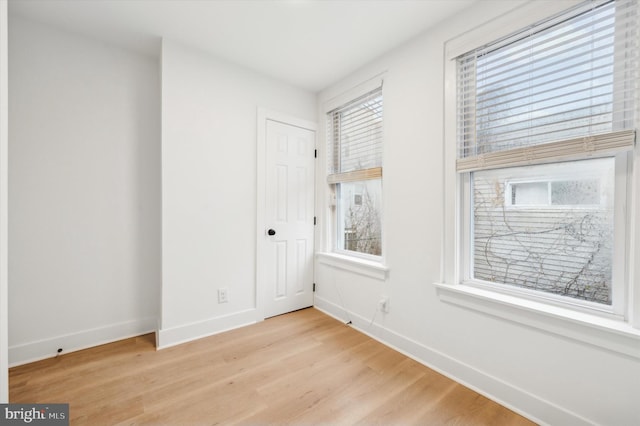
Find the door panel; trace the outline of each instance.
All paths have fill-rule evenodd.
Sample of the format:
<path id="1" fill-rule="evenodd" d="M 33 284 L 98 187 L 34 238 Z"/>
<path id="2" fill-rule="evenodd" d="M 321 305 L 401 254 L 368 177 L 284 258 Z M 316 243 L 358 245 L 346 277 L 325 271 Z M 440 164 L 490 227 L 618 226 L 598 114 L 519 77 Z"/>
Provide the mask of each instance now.
<path id="1" fill-rule="evenodd" d="M 267 261 L 265 266 L 266 278 L 264 317 L 268 317 L 307 307 L 313 305 L 313 255 L 314 221 L 315 132 L 275 121 L 267 120 L 266 131 L 265 181 L 266 191 L 265 221 L 266 227 L 264 237 L 266 241 L 264 254 Z M 269 236 L 268 229 L 273 229 L 276 233 Z"/>

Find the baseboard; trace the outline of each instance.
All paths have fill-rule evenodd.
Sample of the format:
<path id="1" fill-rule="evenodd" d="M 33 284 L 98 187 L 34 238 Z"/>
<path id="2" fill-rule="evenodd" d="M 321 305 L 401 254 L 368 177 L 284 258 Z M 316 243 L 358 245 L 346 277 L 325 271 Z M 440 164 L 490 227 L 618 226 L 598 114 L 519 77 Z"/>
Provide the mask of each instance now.
<path id="1" fill-rule="evenodd" d="M 591 422 L 575 413 L 562 408 L 527 391 L 476 369 L 445 354 L 383 327 L 364 317 L 347 310 L 336 304 L 316 295 L 314 304 L 315 308 L 338 320 L 346 323 L 350 321 L 352 327 L 436 371 L 539 424 L 586 425 L 591 425 Z"/>
<path id="2" fill-rule="evenodd" d="M 248 325 L 256 323 L 256 317 L 255 308 L 227 315 L 174 327 L 161 329 L 157 332 L 156 348 L 159 350 L 198 339 Z"/>
<path id="3" fill-rule="evenodd" d="M 81 331 L 27 343 L 11 346 L 8 349 L 9 366 L 12 367 L 53 357 L 58 355 L 57 349 L 62 348 L 64 354 L 144 334 L 154 332 L 156 328 L 156 318 L 146 318 Z"/>

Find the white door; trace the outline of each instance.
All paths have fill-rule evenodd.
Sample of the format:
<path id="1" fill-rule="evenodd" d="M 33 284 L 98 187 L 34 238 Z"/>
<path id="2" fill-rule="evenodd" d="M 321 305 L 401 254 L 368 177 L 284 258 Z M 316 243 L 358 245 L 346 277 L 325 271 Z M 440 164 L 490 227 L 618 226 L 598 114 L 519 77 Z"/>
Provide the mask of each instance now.
<path id="1" fill-rule="evenodd" d="M 310 130 L 267 119 L 266 125 L 265 168 L 265 218 L 263 263 L 264 267 L 264 314 L 265 318 L 312 306 L 313 302 L 314 208 L 315 148 L 315 132 Z"/>

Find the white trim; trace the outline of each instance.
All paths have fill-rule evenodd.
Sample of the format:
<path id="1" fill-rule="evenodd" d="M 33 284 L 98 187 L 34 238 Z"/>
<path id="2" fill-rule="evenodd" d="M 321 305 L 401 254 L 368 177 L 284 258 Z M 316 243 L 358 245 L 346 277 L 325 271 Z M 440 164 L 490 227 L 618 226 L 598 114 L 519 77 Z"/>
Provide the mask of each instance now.
<path id="1" fill-rule="evenodd" d="M 265 288 L 264 279 L 266 269 L 261 253 L 265 253 L 266 243 L 264 236 L 264 231 L 266 227 L 265 217 L 266 213 L 266 169 L 265 165 L 266 159 L 266 131 L 268 115 L 266 109 L 262 108 L 258 108 L 257 113 L 257 135 L 256 148 L 257 156 L 256 171 L 257 191 L 256 214 L 256 284 L 255 299 L 256 314 L 255 321 L 260 321 L 264 320 L 264 308 L 265 300 L 262 289 Z"/>
<path id="2" fill-rule="evenodd" d="M 631 181 L 629 173 L 629 153 L 620 153 L 615 156 L 614 195 L 614 225 L 612 266 L 612 286 L 611 293 L 613 313 L 628 321 L 630 312 L 627 299 L 628 295 L 627 289 L 634 287 L 633 283 L 628 280 L 629 275 L 628 271 L 632 269 L 631 258 L 629 254 L 629 229 L 631 216 L 627 207 L 629 193 L 628 188 Z"/>
<path id="3" fill-rule="evenodd" d="M 58 336 L 16 345 L 9 347 L 9 363 L 11 367 L 57 356 L 57 348 L 62 348 L 64 354 L 124 339 L 154 332 L 158 323 L 154 316 L 144 319 L 129 321 Z"/>
<path id="4" fill-rule="evenodd" d="M 640 330 L 640 226 L 638 218 L 640 218 L 640 166 L 640 147 L 636 146 L 633 161 L 629 158 L 628 172 L 632 178 L 629 186 L 628 184 L 628 210 L 630 213 L 628 220 L 629 226 L 627 236 L 631 241 L 628 242 L 629 251 L 628 260 L 631 266 L 628 269 L 628 282 L 633 284 L 628 286 L 628 319 L 631 325 Z"/>
<path id="5" fill-rule="evenodd" d="M 379 262 L 362 258 L 361 257 L 344 255 L 334 253 L 322 252 L 320 253 L 316 253 L 316 257 L 319 263 L 364 276 L 380 280 L 386 280 L 389 268 L 383 264 Z"/>
<path id="6" fill-rule="evenodd" d="M 564 11 L 584 1 L 582 0 L 564 0 L 542 1 L 525 1 L 513 2 L 514 7 L 510 10 L 488 22 L 480 25 L 460 35 L 449 40 L 445 44 L 445 61 L 451 60 L 459 56 L 484 45 L 507 36 L 537 22 L 547 19 L 551 16 Z"/>
<path id="7" fill-rule="evenodd" d="M 264 308 L 266 301 L 265 291 L 266 287 L 265 278 L 266 264 L 268 260 L 264 258 L 263 253 L 265 253 L 267 240 L 265 237 L 267 226 L 265 221 L 267 192 L 266 185 L 266 143 L 267 121 L 273 121 L 297 127 L 315 132 L 317 145 L 317 124 L 313 122 L 275 111 L 257 107 L 257 125 L 256 150 L 257 154 L 256 171 L 256 183 L 257 187 L 256 206 L 256 281 L 255 322 L 264 320 Z M 317 237 L 318 225 L 314 230 L 314 241 Z M 313 178 L 313 185 L 314 192 L 317 178 Z M 314 171 L 317 177 L 317 163 Z M 314 193 L 314 203 L 316 198 Z"/>
<path id="8" fill-rule="evenodd" d="M 157 336 L 157 344 L 156 349 L 160 350 L 227 331 L 256 323 L 256 309 L 250 309 L 205 320 L 159 330 Z"/>
<path id="9" fill-rule="evenodd" d="M 346 311 L 341 307 L 320 297 L 316 297 L 316 309 L 343 322 L 347 322 L 347 317 L 351 322 L 351 326 L 357 330 L 420 363 L 475 391 L 525 417 L 539 424 L 578 425 L 592 425 L 592 422 L 549 401 L 456 359 L 448 355 L 375 323 L 371 324 L 371 320 L 361 316 L 351 311 Z M 537 413 L 537 417 L 531 413 Z"/>
<path id="10" fill-rule="evenodd" d="M 8 0 L 0 0 L 0 403 L 8 403 L 8 389 L 8 292 L 8 181 Z"/>
<path id="11" fill-rule="evenodd" d="M 259 132 L 258 136 L 262 133 L 262 138 L 266 137 L 266 120 L 270 120 L 285 124 L 316 132 L 317 130 L 317 123 L 303 119 L 284 113 L 268 109 L 261 107 L 257 108 L 258 129 L 262 128 L 263 132 Z M 262 145 L 264 148 L 264 143 Z"/>
<path id="12" fill-rule="evenodd" d="M 640 330 L 635 329 L 625 322 L 606 318 L 561 307 L 554 306 L 464 285 L 453 285 L 436 283 L 439 297 L 443 301 L 484 313 L 516 323 L 522 324 L 581 342 L 587 343 L 617 353 L 640 359 Z"/>
<path id="13" fill-rule="evenodd" d="M 325 115 L 337 108 L 374 90 L 383 86 L 386 71 L 382 72 L 347 90 L 325 101 L 323 108 Z"/>
<path id="14" fill-rule="evenodd" d="M 461 181 L 468 178 L 468 174 L 461 174 L 456 172 L 457 151 L 456 124 L 457 113 L 456 90 L 456 61 L 447 60 L 446 55 L 447 44 L 445 44 L 443 66 L 444 85 L 443 108 L 444 113 L 443 128 L 443 165 L 442 172 L 443 188 L 442 195 L 443 223 L 441 235 L 441 260 L 440 281 L 449 283 L 460 282 L 461 262 L 459 258 L 461 251 L 457 242 L 461 240 L 460 232 L 464 229 L 462 225 L 465 220 L 460 213 L 459 205 L 464 194 L 457 189 L 461 187 Z"/>

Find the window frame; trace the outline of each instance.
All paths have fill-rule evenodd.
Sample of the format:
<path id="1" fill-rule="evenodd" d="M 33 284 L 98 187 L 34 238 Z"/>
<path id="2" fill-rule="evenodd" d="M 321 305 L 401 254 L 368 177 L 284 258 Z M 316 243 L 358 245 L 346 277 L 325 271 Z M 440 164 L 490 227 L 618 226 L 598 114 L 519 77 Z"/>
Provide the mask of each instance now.
<path id="1" fill-rule="evenodd" d="M 629 178 L 627 171 L 629 153 L 620 153 L 615 156 L 614 211 L 614 227 L 612 265 L 611 305 L 606 305 L 594 302 L 523 288 L 502 283 L 496 283 L 474 278 L 473 263 L 474 249 L 472 229 L 473 223 L 472 219 L 473 205 L 471 173 L 467 172 L 462 173 L 461 185 L 462 197 L 460 207 L 463 219 L 460 225 L 462 230 L 459 256 L 462 261 L 460 265 L 460 271 L 461 283 L 533 301 L 541 302 L 616 319 L 625 320 L 628 314 L 627 299 L 628 290 L 626 268 L 629 250 L 626 235 L 626 230 L 629 225 L 629 221 L 625 206 L 627 202 L 627 189 Z M 610 158 L 605 155 L 597 158 Z M 522 206 L 526 208 L 531 206 Z"/>
<path id="2" fill-rule="evenodd" d="M 615 176 L 625 176 L 625 181 L 615 178 L 614 183 L 614 236 L 613 240 L 612 269 L 611 291 L 612 305 L 596 304 L 569 297 L 555 295 L 542 291 L 534 291 L 503 283 L 488 282 L 474 277 L 473 265 L 474 261 L 474 232 L 471 220 L 472 212 L 474 208 L 473 199 L 473 171 L 465 170 L 459 173 L 464 175 L 464 196 L 461 201 L 461 207 L 465 220 L 462 224 L 463 229 L 459 255 L 463 261 L 462 279 L 466 284 L 486 287 L 491 290 L 508 293 L 521 297 L 544 301 L 564 306 L 590 310 L 597 314 L 613 315 L 624 319 L 627 315 L 626 302 L 626 276 L 624 269 L 627 263 L 628 249 L 625 236 L 628 223 L 624 208 L 627 202 L 626 191 L 628 176 L 626 172 L 627 152 L 618 153 L 614 156 L 596 151 L 591 157 L 615 157 Z M 475 89 L 471 95 L 474 99 L 480 95 L 476 89 L 476 80 L 472 80 L 468 83 Z M 557 164 L 563 164 L 567 160 L 561 159 L 553 159 L 546 162 Z M 619 105 L 612 100 L 613 116 L 620 114 L 616 109 Z M 494 170 L 508 170 L 513 164 L 504 164 Z M 562 21 L 546 27 L 555 29 L 555 25 L 564 25 Z M 544 165 L 534 165 L 530 168 L 544 167 Z M 577 16 L 581 14 L 574 11 L 572 16 Z M 614 80 L 613 85 L 620 85 L 618 81 Z M 613 31 L 621 33 L 617 27 Z M 549 176 L 549 181 L 553 180 L 553 176 Z M 587 158 L 586 155 L 578 159 Z M 618 66 L 617 61 L 613 67 Z M 614 128 L 610 132 L 618 130 Z M 562 15 L 564 20 L 567 16 Z M 509 152 L 515 151 L 511 148 Z M 559 58 L 553 60 L 562 60 Z"/>
<path id="3" fill-rule="evenodd" d="M 384 216 L 383 211 L 384 189 L 381 166 L 370 169 L 362 169 L 351 172 L 336 173 L 327 177 L 328 190 L 330 202 L 328 247 L 330 252 L 344 258 L 352 258 L 367 263 L 384 264 L 385 245 L 384 240 Z M 380 239 L 381 255 L 375 255 L 342 248 L 340 246 L 344 240 L 340 238 L 340 233 L 344 227 L 339 223 L 340 209 L 340 197 L 338 186 L 344 183 L 366 184 L 369 180 L 380 180 Z M 340 96 L 333 99 L 325 105 L 325 113 L 328 129 L 333 127 L 333 118 L 331 112 L 349 104 L 370 93 L 379 91 L 384 103 L 383 83 L 384 74 L 370 80 Z M 333 143 L 331 132 L 327 133 L 327 146 L 332 147 Z M 382 138 L 384 145 L 384 113 L 383 111 L 382 128 L 383 134 Z M 333 161 L 329 152 L 327 160 Z M 354 175 L 365 179 L 353 178 Z"/>
<path id="4" fill-rule="evenodd" d="M 443 181 L 444 189 L 442 194 L 443 216 L 440 280 L 433 284 L 441 301 L 593 345 L 640 359 L 640 224 L 635 224 L 640 218 L 640 150 L 637 143 L 633 150 L 616 156 L 616 170 L 621 163 L 626 167 L 626 176 L 616 172 L 616 200 L 619 193 L 623 193 L 627 203 L 619 203 L 626 213 L 625 220 L 626 234 L 615 241 L 622 241 L 625 247 L 625 264 L 622 268 L 625 281 L 623 290 L 625 294 L 624 315 L 600 314 L 593 310 L 517 295 L 478 285 L 469 285 L 462 273 L 467 269 L 469 258 L 463 257 L 464 223 L 470 223 L 471 210 L 461 208 L 470 196 L 469 184 L 470 174 L 456 172 L 457 148 L 457 113 L 456 90 L 457 76 L 455 58 L 462 54 L 568 9 L 566 3 L 553 3 L 543 10 L 533 2 L 527 2 L 470 31 L 445 42 L 443 55 L 444 67 L 444 118 Z M 615 224 L 617 233 L 624 233 L 624 229 Z M 614 262 L 620 262 L 620 256 L 614 255 Z"/>

